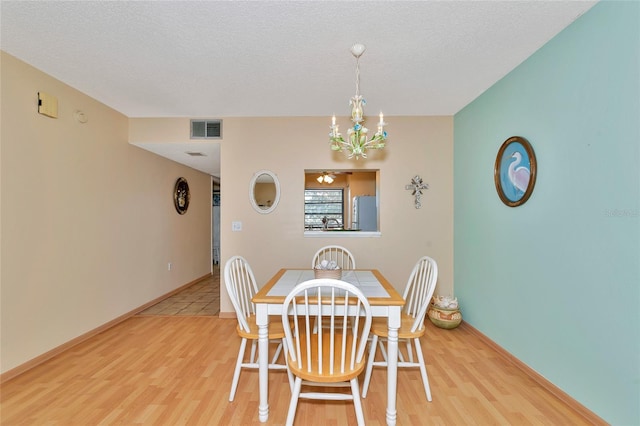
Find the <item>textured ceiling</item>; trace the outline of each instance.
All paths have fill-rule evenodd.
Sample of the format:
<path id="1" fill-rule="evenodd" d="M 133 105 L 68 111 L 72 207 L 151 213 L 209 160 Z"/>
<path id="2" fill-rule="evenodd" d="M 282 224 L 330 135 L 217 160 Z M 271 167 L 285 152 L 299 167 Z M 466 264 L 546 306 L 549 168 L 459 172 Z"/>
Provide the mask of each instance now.
<path id="1" fill-rule="evenodd" d="M 5 51 L 130 117 L 150 117 L 311 116 L 348 115 L 348 99 L 355 91 L 355 61 L 348 48 L 357 41 L 368 46 L 360 61 L 361 91 L 367 101 L 365 114 L 406 115 L 453 115 L 500 79 L 591 7 L 595 1 L 365 1 L 274 1 L 125 1 L 103 2 L 6 1 L 0 1 L 0 46 Z"/>

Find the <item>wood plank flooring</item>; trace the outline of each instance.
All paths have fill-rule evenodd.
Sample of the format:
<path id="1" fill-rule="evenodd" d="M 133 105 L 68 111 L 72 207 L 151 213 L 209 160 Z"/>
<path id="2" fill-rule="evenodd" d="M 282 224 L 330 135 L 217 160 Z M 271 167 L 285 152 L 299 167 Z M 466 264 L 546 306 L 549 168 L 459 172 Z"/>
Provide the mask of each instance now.
<path id="1" fill-rule="evenodd" d="M 258 372 L 244 370 L 241 376 L 235 402 L 227 401 L 239 342 L 235 332 L 236 320 L 211 316 L 135 316 L 3 384 L 0 396 L 0 417 L 3 425 L 258 425 Z M 432 403 L 426 401 L 418 370 L 400 370 L 398 384 L 398 425 L 584 425 L 590 423 L 502 357 L 468 329 L 441 330 L 429 323 L 423 346 L 433 397 Z M 356 425 L 353 404 L 344 402 L 300 401 L 296 421 L 296 425 Z M 386 372 L 377 368 L 373 374 L 368 397 L 362 401 L 367 425 L 385 425 L 386 389 Z M 270 413 L 268 425 L 281 425 L 285 422 L 290 394 L 285 372 L 271 372 L 270 377 Z"/>

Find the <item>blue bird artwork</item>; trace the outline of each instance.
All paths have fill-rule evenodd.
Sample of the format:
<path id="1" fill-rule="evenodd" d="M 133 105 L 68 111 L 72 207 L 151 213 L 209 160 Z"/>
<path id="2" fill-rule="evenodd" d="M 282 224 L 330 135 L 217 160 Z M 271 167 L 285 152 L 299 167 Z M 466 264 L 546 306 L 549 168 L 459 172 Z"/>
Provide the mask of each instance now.
<path id="1" fill-rule="evenodd" d="M 531 172 L 530 171 L 530 161 L 523 146 L 519 143 L 512 143 L 505 151 L 502 158 L 500 174 L 503 191 L 506 197 L 511 201 L 518 201 L 525 193 L 529 185 Z"/>
<path id="2" fill-rule="evenodd" d="M 515 159 L 509 165 L 508 173 L 509 179 L 515 188 L 523 193 L 525 192 L 528 186 L 530 177 L 530 170 L 526 167 L 520 165 L 522 160 L 522 156 L 520 152 L 514 152 L 511 157 L 511 158 Z"/>

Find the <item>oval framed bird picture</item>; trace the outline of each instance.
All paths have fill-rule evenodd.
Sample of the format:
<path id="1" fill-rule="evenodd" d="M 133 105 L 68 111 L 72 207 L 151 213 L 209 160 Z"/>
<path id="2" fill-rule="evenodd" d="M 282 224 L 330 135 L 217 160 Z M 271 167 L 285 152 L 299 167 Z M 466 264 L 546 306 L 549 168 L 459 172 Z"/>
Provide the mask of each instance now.
<path id="1" fill-rule="evenodd" d="M 535 155 L 532 147 L 528 141 L 524 138 L 519 136 L 512 136 L 505 141 L 500 148 L 497 155 L 494 168 L 494 179 L 497 192 L 503 203 L 510 207 L 516 207 L 525 203 L 531 195 L 535 186 L 537 165 Z"/>

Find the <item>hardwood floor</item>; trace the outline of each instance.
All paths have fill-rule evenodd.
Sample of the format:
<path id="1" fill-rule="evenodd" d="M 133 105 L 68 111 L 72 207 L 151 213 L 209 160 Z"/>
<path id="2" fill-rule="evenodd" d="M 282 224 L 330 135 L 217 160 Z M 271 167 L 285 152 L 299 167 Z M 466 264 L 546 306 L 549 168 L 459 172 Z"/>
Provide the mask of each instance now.
<path id="1" fill-rule="evenodd" d="M 236 320 L 207 316 L 135 316 L 1 385 L 0 398 L 1 424 L 8 425 L 258 425 L 258 373 L 253 371 L 242 371 L 235 402 L 227 401 L 240 338 L 235 333 Z M 418 370 L 399 370 L 398 391 L 398 425 L 583 425 L 591 423 L 535 382 L 465 327 L 449 330 L 438 329 L 429 323 L 423 345 L 433 398 L 431 403 L 426 401 Z M 296 425 L 356 425 L 352 403 L 301 400 L 296 419 Z M 385 425 L 386 389 L 386 372 L 378 369 L 373 372 L 369 394 L 363 401 L 365 420 L 370 426 Z M 270 377 L 270 408 L 269 425 L 284 425 L 290 396 L 285 372 L 271 372 Z"/>

